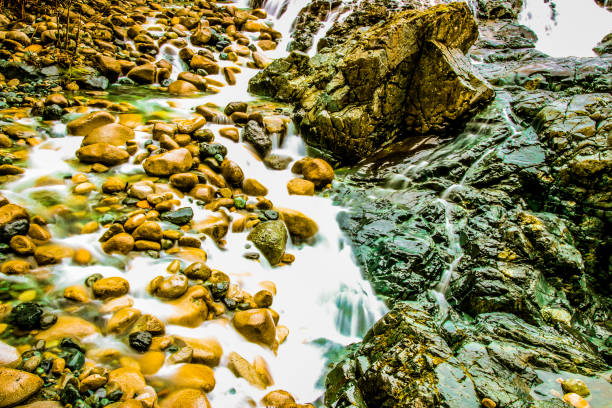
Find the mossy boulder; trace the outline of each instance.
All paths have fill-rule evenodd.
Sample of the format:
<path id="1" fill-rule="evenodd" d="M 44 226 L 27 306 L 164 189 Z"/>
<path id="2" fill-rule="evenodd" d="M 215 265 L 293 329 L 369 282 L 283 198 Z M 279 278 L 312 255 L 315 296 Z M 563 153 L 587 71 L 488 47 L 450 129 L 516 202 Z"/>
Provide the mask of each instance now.
<path id="1" fill-rule="evenodd" d="M 279 263 L 284 253 L 288 237 L 287 229 L 282 221 L 277 220 L 275 221 L 269 221 L 258 224 L 249 234 L 247 239 L 253 242 L 253 243 L 262 253 L 270 263 L 271 265 L 275 265 Z"/>

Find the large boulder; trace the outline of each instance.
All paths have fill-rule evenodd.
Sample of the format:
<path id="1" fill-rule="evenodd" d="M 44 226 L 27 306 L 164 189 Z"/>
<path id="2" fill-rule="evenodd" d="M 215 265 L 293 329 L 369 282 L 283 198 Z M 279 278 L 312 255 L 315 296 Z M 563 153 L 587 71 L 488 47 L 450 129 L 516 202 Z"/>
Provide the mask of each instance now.
<path id="1" fill-rule="evenodd" d="M 478 29 L 470 9 L 464 2 L 431 7 L 425 10 L 409 10 L 395 14 L 389 20 L 378 23 L 368 30 L 355 30 L 343 43 L 327 49 L 310 60 L 305 54 L 294 52 L 284 59 L 276 60 L 249 82 L 249 91 L 296 103 L 296 117 L 301 133 L 308 143 L 328 151 L 345 162 L 355 162 L 370 154 L 382 145 L 411 135 L 441 132 L 460 121 L 493 96 L 493 90 L 464 55 L 478 37 Z"/>
<path id="2" fill-rule="evenodd" d="M 504 407 L 552 407 L 553 401 L 535 402 L 527 390 L 533 390 L 542 378 L 539 369 L 551 373 L 550 383 L 537 386 L 540 390 L 560 389 L 552 373 L 560 370 L 592 377 L 607 371 L 612 360 L 611 332 L 604 322 L 588 317 L 609 314 L 610 279 L 609 230 L 610 183 L 606 182 L 610 170 L 611 97 L 605 93 L 567 96 L 558 92 L 531 90 L 513 95 L 503 90 L 494 101 L 467 124 L 465 132 L 443 144 L 435 141 L 415 155 L 406 155 L 394 161 L 392 152 L 360 167 L 350 179 L 351 186 L 334 186 L 339 204 L 351 209 L 339 215 L 339 223 L 350 239 L 357 259 L 376 291 L 397 307 L 365 337 L 361 350 L 348 359 L 352 363 L 336 368 L 328 381 L 328 397 L 338 390 L 340 370 L 356 379 L 358 391 L 344 389 L 366 401 L 365 406 L 417 406 L 411 386 L 415 381 L 404 368 L 432 354 L 425 342 L 441 342 L 453 354 L 418 375 L 424 380 L 419 395 L 427 397 L 422 406 L 475 406 L 472 388 L 479 400 L 487 398 Z M 451 272 L 445 296 L 449 310 L 431 301 L 440 297 L 441 276 Z M 503 112 L 512 110 L 528 128 L 522 128 L 505 119 Z M 419 312 L 401 308 L 401 299 L 422 305 Z M 470 378 L 460 387 L 442 381 L 454 378 Z M 427 330 L 411 334 L 428 316 Z M 347 407 L 333 397 L 328 402 L 330 407 Z M 597 333 L 587 337 L 576 333 Z M 481 132 L 475 140 L 474 128 Z M 436 318 L 442 312 L 448 319 Z"/>
<path id="3" fill-rule="evenodd" d="M 612 69 L 611 56 L 550 58 L 535 48 L 536 34 L 517 22 L 499 20 L 512 18 L 517 1 L 484 0 L 470 3 L 479 5 L 481 39 L 470 49 L 471 57 L 482 61 L 476 67 L 496 88 L 496 99 L 467 123 L 464 130 L 451 140 L 426 135 L 387 147 L 347 174 L 341 174 L 344 186 L 333 185 L 334 197 L 345 209 L 337 219 L 349 238 L 364 275 L 392 309 L 327 377 L 327 406 L 334 408 L 382 406 L 551 408 L 565 405 L 550 392 L 570 392 L 556 382 L 556 378 L 582 378 L 591 390 L 590 405 L 609 400 L 610 386 L 607 375 L 612 361 L 612 334 L 604 316 L 610 316 L 610 229 L 611 116 L 610 81 Z M 334 37 L 321 40 L 328 48 Z"/>
<path id="4" fill-rule="evenodd" d="M 584 342 L 565 337 L 554 329 L 531 326 L 515 316 L 504 313 L 481 314 L 470 328 L 460 326 L 452 319 L 440 327 L 426 310 L 432 305 L 403 305 L 397 306 L 373 326 L 360 345 L 334 366 L 327 377 L 326 405 L 332 408 L 399 407 L 454 407 L 477 408 L 481 406 L 481 399 L 486 398 L 503 407 L 551 407 L 555 397 L 551 395 L 544 401 L 539 401 L 527 392 L 541 382 L 534 370 L 554 371 L 558 366 L 568 371 L 589 374 L 606 367 L 603 360 L 591 354 Z"/>

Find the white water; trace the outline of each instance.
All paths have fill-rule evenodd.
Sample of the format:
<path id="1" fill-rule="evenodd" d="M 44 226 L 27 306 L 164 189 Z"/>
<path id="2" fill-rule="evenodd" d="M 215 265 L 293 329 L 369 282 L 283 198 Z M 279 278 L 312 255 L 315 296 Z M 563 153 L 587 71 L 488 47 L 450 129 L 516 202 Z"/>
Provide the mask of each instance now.
<path id="1" fill-rule="evenodd" d="M 208 396 L 214 408 L 245 407 L 275 388 L 287 390 L 303 403 L 318 401 L 323 393 L 320 381 L 326 370 L 325 354 L 333 344 L 344 346 L 360 340 L 365 333 L 386 311 L 386 307 L 373 293 L 369 283 L 363 279 L 347 242 L 335 220 L 340 209 L 324 197 L 291 196 L 287 193 L 286 183 L 295 176 L 289 171 L 270 171 L 244 144 L 217 137 L 216 141 L 228 147 L 228 157 L 239 164 L 247 177 L 257 179 L 269 189 L 268 198 L 277 206 L 302 211 L 316 221 L 320 230 L 311 244 L 288 244 L 287 252 L 295 255 L 295 262 L 291 266 L 271 267 L 263 257 L 259 262 L 245 259 L 242 254 L 255 248 L 247 249 L 246 233 L 228 233 L 224 250 L 208 239 L 202 245 L 208 256 L 207 265 L 229 275 L 232 283 L 253 294 L 263 288 L 258 284 L 263 281 L 273 281 L 278 289 L 272 306 L 280 315 L 279 324 L 289 327 L 290 333 L 276 354 L 241 337 L 226 319 L 207 321 L 195 329 L 167 324 L 166 334 L 197 338 L 214 336 L 223 346 L 224 356 L 219 367 L 215 368 L 216 387 Z M 148 295 L 145 287 L 157 275 L 169 276 L 166 268 L 175 257 L 170 255 L 155 259 L 133 253 L 128 256 L 107 256 L 101 250 L 98 239 L 103 229 L 92 234 L 71 236 L 53 241 L 77 248 L 87 248 L 100 263 L 87 267 L 77 266 L 66 260 L 54 269 L 57 290 L 83 282 L 88 275 L 99 273 L 106 277 L 122 276 L 130 282 L 130 295 L 134 300 L 134 307 L 166 321 L 175 311 L 174 307 Z M 82 137 L 65 137 L 48 140 L 31 149 L 25 174 L 2 191 L 11 201 L 35 210 L 43 210 L 28 196 L 38 189 L 52 189 L 64 197 L 69 197 L 72 184 L 69 179 L 62 183 L 63 176 L 76 173 L 69 162 L 81 143 Z M 255 99 L 246 91 L 249 78 L 257 71 L 242 66 L 237 78 L 237 86 L 222 86 L 219 93 L 196 98 L 157 98 L 143 99 L 133 103 L 140 110 L 148 112 L 172 105 L 171 117 L 191 117 L 195 106 L 210 102 L 223 106 L 232 101 L 247 101 Z M 226 367 L 228 354 L 233 350 L 251 362 L 257 356 L 262 356 L 267 363 L 275 384 L 266 390 L 256 389 L 245 380 L 236 378 Z M 290 3 L 283 16 L 274 16 L 273 4 L 268 3 L 269 18 L 283 35 L 283 42 L 288 42 L 291 23 L 305 2 L 301 0 Z M 305 155 L 304 145 L 292 126 L 282 145 L 275 152 L 291 156 L 295 161 Z M 95 336 L 88 340 L 99 347 L 112 347 L 128 355 L 135 355 L 126 345 L 111 336 Z M 192 205 L 195 223 L 214 214 L 181 198 L 182 205 Z M 142 174 L 142 166 L 128 163 L 111 170 L 120 174 Z M 46 176 L 56 177 L 61 181 L 51 187 L 35 187 L 36 180 Z M 151 135 L 136 128 L 136 141 L 141 149 Z M 169 377 L 178 367 L 166 365 L 154 377 Z M 99 187 L 105 178 L 91 172 L 89 179 Z M 282 44 L 276 50 L 266 53 L 270 58 L 285 54 Z M 53 237 L 59 237 L 62 228 L 50 224 Z M 56 124 L 53 133 L 65 134 L 65 125 Z M 175 78 L 181 65 L 177 56 L 173 63 Z M 216 133 L 225 125 L 207 124 Z M 168 51 L 172 55 L 171 45 L 161 49 L 160 58 Z M 220 61 L 220 66 L 231 65 L 230 61 Z M 225 84 L 221 75 L 211 76 Z M 116 268 L 118 264 L 126 265 L 122 270 Z"/>
<path id="2" fill-rule="evenodd" d="M 575 56 L 580 57 L 596 56 L 592 49 L 605 35 L 612 31 L 612 13 L 599 6 L 592 0 L 552 0 L 548 2 L 541 0 L 523 0 L 523 8 L 519 16 L 519 22 L 533 30 L 538 38 L 535 48 L 553 57 Z M 551 3 L 555 4 L 555 15 L 554 20 Z"/>
<path id="3" fill-rule="evenodd" d="M 266 10 L 268 15 L 268 20 L 274 29 L 282 33 L 284 37 L 279 41 L 275 50 L 267 51 L 266 54 L 269 57 L 274 59 L 283 57 L 287 55 L 287 47 L 292 40 L 291 35 L 294 23 L 300 11 L 309 4 L 310 0 L 264 0 L 262 8 Z M 249 0 L 240 0 L 236 7 L 249 8 Z"/>
<path id="4" fill-rule="evenodd" d="M 452 211 L 453 204 L 446 200 L 444 192 L 438 200 L 444 208 L 445 229 L 448 240 L 448 252 L 453 258 L 448 267 L 444 270 L 440 280 L 432 292 L 440 307 L 440 318 L 443 319 L 447 316 L 449 307 L 450 307 L 446 298 L 446 294 L 454 271 L 463 257 L 464 253 L 459 241 L 459 237 L 455 230 L 455 226 L 453 222 Z"/>
<path id="5" fill-rule="evenodd" d="M 288 171 L 270 172 L 245 146 L 219 138 L 228 148 L 228 157 L 240 165 L 247 176 L 262 181 L 270 190 L 268 197 L 277 205 L 299 210 L 314 218 L 321 229 L 313 245 L 289 245 L 287 251 L 297 256 L 295 262 L 289 267 L 273 268 L 265 262 L 252 262 L 242 257 L 246 234 L 228 234 L 226 250 L 219 249 L 210 239 L 202 244 L 209 257 L 207 264 L 230 275 L 232 281 L 251 293 L 260 289 L 259 282 L 269 280 L 276 282 L 278 293 L 272 307 L 280 313 L 280 323 L 290 328 L 289 336 L 276 355 L 269 350 L 245 341 L 225 320 L 209 321 L 195 329 L 167 325 L 167 333 L 191 337 L 216 337 L 223 346 L 225 355 L 234 350 L 251 362 L 256 355 L 264 356 L 276 384 L 268 389 L 287 389 L 301 402 L 316 401 L 323 393 L 317 383 L 325 369 L 324 348 L 313 344 L 313 340 L 322 339 L 344 345 L 358 340 L 363 334 L 385 311 L 385 307 L 373 294 L 369 284 L 363 280 L 335 220 L 338 209 L 326 198 L 289 196 L 285 188 L 286 182 L 294 176 Z M 147 283 L 156 275 L 169 275 L 164 271 L 174 257 L 170 256 L 160 260 L 143 257 L 125 257 L 125 271 L 104 264 L 109 259 L 101 252 L 97 239 L 102 232 L 92 234 L 75 236 L 57 241 L 76 247 L 87 247 L 102 264 L 86 268 L 72 265 L 67 261 L 55 270 L 58 290 L 83 281 L 89 274 L 100 273 L 105 276 L 123 276 L 130 281 L 135 307 L 164 319 L 172 314 L 173 308 L 150 297 L 145 290 Z M 75 170 L 65 161 L 73 159 L 82 138 L 67 137 L 48 141 L 31 149 L 27 173 L 2 191 L 11 201 L 36 208 L 27 195 L 42 187 L 33 187 L 35 181 L 43 176 L 72 174 Z M 138 106 L 143 109 L 155 104 L 167 106 L 170 101 L 176 104 L 174 115 L 188 117 L 193 107 L 208 102 L 223 106 L 229 101 L 254 99 L 246 91 L 247 81 L 257 71 L 241 66 L 242 72 L 237 75 L 237 86 L 223 86 L 218 94 L 193 99 L 161 98 L 139 101 Z M 215 370 L 217 386 L 209 396 L 214 407 L 244 407 L 250 399 L 258 401 L 265 392 L 253 387 L 227 370 L 225 358 Z M 453 222 L 451 205 L 444 193 L 439 199 L 445 210 L 445 224 L 453 259 L 435 290 L 441 305 L 446 301 L 444 296 L 455 268 L 463 255 Z M 285 13 L 279 17 L 279 2 L 270 1 L 265 7 L 275 28 L 283 33 L 283 40 L 275 51 L 265 52 L 271 58 L 284 55 L 293 20 L 307 0 L 290 1 Z M 291 131 L 281 150 L 297 159 L 305 153 L 300 139 Z M 90 339 L 99 346 L 112 347 L 127 353 L 131 352 L 126 346 L 110 337 Z M 68 183 L 50 187 L 65 196 L 69 194 L 70 187 Z M 194 208 L 196 222 L 211 214 L 206 210 Z M 118 172 L 140 171 L 141 167 L 127 164 L 118 168 Z M 148 136 L 147 132 L 137 132 L 140 148 Z M 176 367 L 165 366 L 158 375 L 169 375 Z M 331 25 L 327 23 L 317 35 L 320 39 Z M 424 160 L 412 170 L 416 171 L 429 163 Z M 53 133 L 63 133 L 64 126 L 57 125 Z M 173 78 L 181 65 L 175 59 Z M 459 185 L 463 185 L 470 172 L 469 168 Z M 92 174 L 91 179 L 98 185 L 102 181 Z M 546 46 L 541 35 L 538 47 Z M 208 125 L 216 132 L 220 125 Z M 228 61 L 221 61 L 221 66 L 232 64 Z M 225 82 L 219 74 L 215 79 Z M 331 15 L 328 22 L 339 16 Z"/>
<path id="6" fill-rule="evenodd" d="M 495 151 L 495 148 L 488 149 L 467 169 L 459 183 L 451 185 L 440 194 L 438 201 L 444 208 L 444 219 L 445 229 L 448 241 L 448 252 L 453 258 L 446 269 L 444 270 L 440 280 L 433 290 L 433 293 L 440 307 L 440 316 L 443 320 L 447 315 L 450 307 L 446 298 L 446 293 L 448 290 L 452 276 L 464 255 L 464 251 L 461 245 L 459 236 L 456 231 L 455 222 L 453 218 L 453 206 L 456 205 L 448 200 L 453 191 L 463 188 L 467 180 L 472 173 L 472 170 L 478 168 L 478 165 L 491 153 Z"/>
<path id="7" fill-rule="evenodd" d="M 326 17 L 318 31 L 313 38 L 311 47 L 308 51 L 308 56 L 313 57 L 317 52 L 317 45 L 320 40 L 325 37 L 328 30 L 329 30 L 342 14 L 340 6 L 336 10 L 329 11 Z"/>
<path id="8" fill-rule="evenodd" d="M 263 257 L 261 262 L 255 262 L 242 257 L 246 243 L 246 233 L 228 233 L 226 250 L 218 248 L 210 239 L 203 242 L 203 248 L 208 253 L 208 266 L 226 272 L 233 281 L 252 294 L 262 289 L 258 282 L 270 280 L 275 283 L 278 291 L 272 307 L 280 314 L 280 323 L 290 328 L 290 335 L 280 347 L 277 354 L 256 344 L 247 342 L 224 320 L 207 321 L 196 329 L 166 325 L 167 334 L 198 338 L 203 337 L 216 337 L 222 344 L 225 356 L 234 350 L 251 362 L 256 355 L 264 356 L 276 385 L 266 391 L 255 388 L 242 379 L 237 379 L 225 366 L 225 359 L 215 371 L 217 386 L 209 395 L 213 407 L 242 407 L 250 399 L 257 401 L 271 389 L 288 389 L 301 402 L 315 401 L 323 392 L 316 384 L 325 371 L 326 362 L 323 355 L 329 349 L 312 344 L 314 340 L 323 339 L 331 344 L 347 345 L 360 339 L 368 328 L 386 312 L 385 306 L 374 295 L 369 284 L 362 279 L 359 269 L 354 262 L 351 251 L 335 220 L 339 208 L 332 206 L 330 199 L 322 197 L 289 196 L 286 190 L 286 182 L 295 176 L 288 170 L 275 172 L 268 170 L 243 144 L 222 140 L 228 148 L 228 157 L 239 164 L 247 176 L 262 181 L 269 189 L 268 197 L 275 205 L 299 210 L 315 219 L 320 229 L 314 245 L 288 245 L 287 251 L 297 257 L 291 266 L 272 268 Z M 86 248 L 103 264 L 86 268 L 72 265 L 67 261 L 55 269 L 57 289 L 82 283 L 88 275 L 99 273 L 106 277 L 121 276 L 130 281 L 130 295 L 134 300 L 134 307 L 166 320 L 175 312 L 174 307 L 160 302 L 147 294 L 146 285 L 157 275 L 169 276 L 165 269 L 175 257 L 165 256 L 158 260 L 146 257 L 125 257 L 125 271 L 103 265 L 109 258 L 101 250 L 97 241 L 103 230 L 93 234 L 75 236 L 57 241 L 76 248 Z M 34 148 L 30 156 L 29 168 L 21 179 L 7 187 L 3 193 L 13 201 L 32 208 L 32 202 L 25 197 L 37 188 L 27 187 L 43 175 L 72 173 L 63 160 L 72 158 L 82 138 L 78 137 L 66 137 L 49 141 Z M 304 149 L 299 137 L 292 134 L 286 138 L 285 149 L 277 151 L 299 158 Z M 127 354 L 131 351 L 123 344 L 110 338 L 90 340 L 98 345 L 116 348 Z M 194 223 L 214 214 L 209 211 L 194 206 Z M 175 367 L 164 367 L 159 375 L 170 375 Z M 91 174 L 90 179 L 98 185 L 102 182 Z M 58 186 L 67 196 L 69 186 Z M 146 133 L 137 132 L 142 138 L 139 142 L 144 142 Z M 210 125 L 214 132 L 223 125 Z M 124 170 L 133 169 L 127 163 Z"/>
<path id="9" fill-rule="evenodd" d="M 523 0 L 523 7 L 518 19 L 520 23 L 532 29 L 537 35 L 536 49 L 554 57 L 564 57 L 568 56 L 587 57 L 596 55 L 592 49 L 603 37 L 612 31 L 612 14 L 596 4 L 593 0 Z M 275 22 L 274 28 L 284 33 L 291 32 L 293 22 L 302 8 L 308 4 L 308 0 L 268 0 L 263 3 L 270 16 L 283 17 L 280 21 Z M 329 12 L 313 39 L 312 46 L 308 51 L 309 56 L 314 56 L 317 51 L 317 44 L 326 34 L 336 21 L 341 22 L 356 8 L 360 5 L 362 1 L 353 1 L 346 5 L 342 4 L 335 9 Z M 269 54 L 275 58 L 282 57 L 292 37 L 285 36 L 275 51 Z M 475 0 L 464 0 L 470 8 L 477 14 L 477 4 Z M 423 6 L 436 4 L 436 0 L 422 0 Z M 551 3 L 555 4 L 554 13 L 551 7 Z M 583 27 L 578 31 L 576 27 Z"/>

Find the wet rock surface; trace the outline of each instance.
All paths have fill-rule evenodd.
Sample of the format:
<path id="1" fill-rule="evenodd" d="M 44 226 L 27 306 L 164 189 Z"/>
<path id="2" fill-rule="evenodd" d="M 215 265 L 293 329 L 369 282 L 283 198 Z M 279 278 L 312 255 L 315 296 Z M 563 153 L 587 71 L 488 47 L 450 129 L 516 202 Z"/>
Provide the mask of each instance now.
<path id="1" fill-rule="evenodd" d="M 383 145 L 410 135 L 440 132 L 459 121 L 493 96 L 492 88 L 471 65 L 464 55 L 477 37 L 477 27 L 469 8 L 461 3 L 454 3 L 421 10 L 410 10 L 392 14 L 387 21 L 382 21 L 363 32 L 353 31 L 342 44 L 323 50 L 311 59 L 303 53 L 292 52 L 289 57 L 275 61 L 250 81 L 249 91 L 296 103 L 295 118 L 303 137 L 309 144 L 325 150 L 345 162 L 354 163 Z"/>
<path id="2" fill-rule="evenodd" d="M 345 178 L 345 185 L 337 187 L 337 200 L 351 209 L 339 216 L 340 225 L 350 236 L 357 257 L 376 290 L 396 306 L 391 315 L 406 313 L 402 301 L 416 302 L 416 308 L 440 319 L 434 327 L 450 346 L 451 354 L 463 367 L 473 366 L 469 359 L 477 359 L 480 370 L 468 373 L 473 383 L 466 386 L 478 400 L 487 397 L 502 406 L 527 406 L 535 402 L 524 396 L 522 389 L 532 389 L 540 382 L 532 370 L 543 369 L 591 375 L 610 369 L 610 333 L 605 317 L 610 313 L 609 260 L 609 218 L 607 201 L 609 186 L 604 182 L 610 149 L 607 141 L 610 94 L 548 95 L 545 103 L 530 105 L 530 97 L 538 98 L 539 94 L 514 94 L 498 91 L 498 97 L 489 108 L 470 122 L 466 131 L 453 141 L 426 140 L 417 148 L 413 147 L 411 160 L 390 158 L 386 171 L 367 164 Z M 507 355 L 521 355 L 530 351 L 548 362 L 525 361 L 518 367 L 508 358 L 502 363 L 482 360 L 492 354 L 487 344 L 513 342 L 519 338 L 520 350 Z M 451 273 L 446 295 L 451 311 L 446 321 L 444 309 L 424 306 L 433 301 L 445 273 Z M 396 359 L 403 352 L 391 346 L 375 346 L 373 333 L 392 336 L 393 331 L 373 328 L 360 347 L 380 347 Z M 371 378 L 363 377 L 366 406 L 378 400 L 374 390 L 367 391 Z M 432 395 L 424 406 L 435 406 L 446 397 Z M 508 112 L 525 127 L 501 119 Z M 502 382 L 503 378 L 521 379 L 524 386 Z M 469 324 L 455 313 L 464 313 L 477 321 Z M 472 345 L 466 350 L 457 347 L 457 341 Z M 339 406 L 345 406 L 329 392 L 327 396 Z M 393 382 L 384 377 L 378 380 L 390 387 Z M 584 137 L 580 123 L 589 128 Z M 408 376 L 397 381 L 409 384 Z M 453 370 L 462 370 L 455 361 Z M 396 366 L 388 360 L 384 367 Z M 502 330 L 497 324 L 513 328 Z M 570 351 L 569 344 L 579 347 Z M 485 340 L 483 330 L 489 331 Z"/>
<path id="3" fill-rule="evenodd" d="M 430 7 L 430 1 L 314 1 L 301 11 L 292 33 L 291 56 L 271 62 L 285 44 L 275 15 L 297 4 L 267 2 L 264 9 L 247 10 L 237 3 L 200 1 L 175 3 L 129 0 L 59 2 L 58 11 L 41 2 L 4 2 L 0 14 L 0 186 L 0 287 L 0 406 L 122 408 L 252 406 L 309 408 L 302 400 L 331 407 L 518 407 L 607 406 L 610 393 L 611 336 L 610 327 L 610 57 L 607 36 L 596 46 L 597 58 L 551 58 L 536 50 L 536 34 L 517 23 L 521 1 L 483 0 Z M 259 92 L 295 103 L 294 122 L 310 143 L 355 166 L 336 171 L 322 158 L 304 158 L 285 105 L 241 94 L 253 70 L 268 68 L 251 82 Z M 373 326 L 362 342 L 345 348 L 343 343 L 360 338 L 386 310 L 362 280 L 334 220 L 328 197 L 345 207 L 338 218 L 365 276 L 393 310 Z M 291 383 L 299 375 L 295 395 L 277 386 Z M 322 371 L 328 361 L 335 361 L 325 382 Z"/>
<path id="4" fill-rule="evenodd" d="M 201 1 L 183 3 L 134 0 L 41 2 L 4 2 L 0 10 L 0 304 L 0 407 L 35 407 L 126 408 L 244 406 L 268 405 L 310 407 L 296 402 L 317 398 L 322 389 L 309 396 L 302 389 L 315 388 L 321 369 L 302 377 L 296 395 L 282 389 L 269 389 L 291 366 L 270 364 L 291 333 L 302 338 L 295 325 L 285 326 L 285 300 L 276 301 L 278 278 L 284 280 L 293 273 L 267 276 L 267 272 L 291 269 L 302 251 L 316 246 L 317 222 L 294 208 L 285 184 L 296 175 L 289 172 L 274 172 L 270 168 L 286 168 L 303 156 L 299 139 L 293 132 L 286 105 L 253 99 L 243 90 L 250 75 L 270 63 L 269 55 L 286 35 L 274 29 L 265 9 L 245 9 L 241 3 Z M 319 192 L 328 189 L 334 176 L 332 167 L 322 160 L 313 172 Z M 323 368 L 325 361 L 316 356 L 307 363 Z M 305 338 L 295 340 L 299 348 L 310 348 Z M 289 358 L 302 357 L 302 353 L 288 353 Z M 261 162 L 269 156 L 270 169 Z M 233 386 L 245 378 L 247 385 Z"/>
<path id="5" fill-rule="evenodd" d="M 429 136 L 403 140 L 344 172 L 335 186 L 335 202 L 348 208 L 337 217 L 367 278 L 393 308 L 328 374 L 326 402 L 331 407 L 414 406 L 486 406 L 485 398 L 502 407 L 562 406 L 554 396 L 533 393 L 545 380 L 540 370 L 606 378 L 611 363 L 609 281 L 610 222 L 608 168 L 610 160 L 610 62 L 608 56 L 552 58 L 534 49 L 535 34 L 515 21 L 521 3 L 505 2 L 478 2 L 480 36 L 467 55 L 478 63 L 478 72 L 496 88 L 494 102 L 468 122 L 463 131 L 451 139 Z M 442 290 L 449 305 L 438 303 Z M 448 284 L 440 288 L 447 274 Z"/>
<path id="6" fill-rule="evenodd" d="M 333 368 L 328 375 L 326 401 L 331 406 L 346 407 L 351 406 L 366 407 L 373 406 L 390 407 L 417 404 L 421 406 L 452 406 L 479 407 L 485 397 L 500 406 L 517 407 L 529 406 L 544 407 L 551 403 L 535 399 L 526 392 L 539 383 L 536 369 L 579 371 L 587 375 L 608 368 L 603 359 L 593 355 L 587 344 L 566 337 L 562 331 L 529 325 L 516 316 L 508 313 L 483 313 L 471 325 L 461 325 L 461 319 L 449 319 L 441 326 L 431 317 L 426 304 L 401 304 L 378 322 L 365 337 L 363 343 L 344 360 Z M 568 360 L 569 355 L 576 357 L 574 361 Z"/>

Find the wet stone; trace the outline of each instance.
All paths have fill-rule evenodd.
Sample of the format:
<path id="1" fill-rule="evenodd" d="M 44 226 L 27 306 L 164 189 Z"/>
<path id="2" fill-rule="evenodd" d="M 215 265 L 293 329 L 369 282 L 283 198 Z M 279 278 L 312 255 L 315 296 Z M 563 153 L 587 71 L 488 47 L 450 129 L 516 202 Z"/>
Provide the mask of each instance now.
<path id="1" fill-rule="evenodd" d="M 155 176 L 169 176 L 176 173 L 183 173 L 187 171 L 191 168 L 193 163 L 191 153 L 185 148 L 180 148 L 167 152 L 152 156 L 146 159 L 142 166 L 148 174 Z"/>
<path id="2" fill-rule="evenodd" d="M 41 318 L 43 315 L 43 309 L 39 304 L 31 302 L 23 302 L 13 308 L 9 317 L 9 320 L 19 328 L 23 330 L 34 330 L 41 327 Z"/>
<path id="3" fill-rule="evenodd" d="M 246 142 L 253 146 L 253 147 L 262 158 L 265 158 L 272 149 L 272 141 L 270 137 L 266 134 L 264 130 L 256 121 L 249 120 L 243 130 L 242 135 L 242 139 Z"/>
<path id="4" fill-rule="evenodd" d="M 249 233 L 248 238 L 262 253 L 270 263 L 270 264 L 275 265 L 279 263 L 284 253 L 288 237 L 287 230 L 283 221 L 275 221 L 263 222 L 259 224 Z"/>
<path id="5" fill-rule="evenodd" d="M 137 331 L 139 332 L 134 332 L 129 335 L 129 343 L 132 348 L 141 353 L 147 351 L 151 345 L 152 341 L 152 336 L 150 332 L 144 331 Z"/>
<path id="6" fill-rule="evenodd" d="M 29 397 L 37 392 L 43 385 L 43 380 L 37 376 L 23 371 L 10 368 L 4 368 L 0 367 L 0 407 L 9 407 L 19 403 L 25 400 Z"/>
<path id="7" fill-rule="evenodd" d="M 196 280 L 206 280 L 210 277 L 212 272 L 210 268 L 203 263 L 197 262 L 188 266 L 183 272 L 188 278 Z"/>
<path id="8" fill-rule="evenodd" d="M 264 163 L 269 169 L 276 170 L 286 170 L 293 159 L 290 157 L 277 154 L 273 153 L 268 155 L 264 159 Z"/>
<path id="9" fill-rule="evenodd" d="M 215 157 L 218 155 L 223 159 L 227 154 L 227 148 L 221 144 L 215 143 L 211 144 L 205 143 L 201 143 L 199 147 L 200 147 L 200 156 L 202 159 L 210 157 Z"/>
<path id="10" fill-rule="evenodd" d="M 240 112 L 245 113 L 247 112 L 248 104 L 245 102 L 231 102 L 226 105 L 226 106 L 224 110 L 225 115 L 229 116 L 235 112 Z"/>
<path id="11" fill-rule="evenodd" d="M 130 287 L 128 281 L 123 278 L 119 277 L 110 277 L 97 280 L 92 284 L 92 289 L 95 296 L 101 298 L 107 299 L 108 298 L 113 298 L 122 296 L 128 293 Z"/>
<path id="12" fill-rule="evenodd" d="M 268 194 L 268 189 L 261 183 L 257 180 L 248 178 L 243 181 L 243 190 L 245 194 L 253 196 L 264 196 Z"/>
<path id="13" fill-rule="evenodd" d="M 183 225 L 189 223 L 193 217 L 193 210 L 189 207 L 185 207 L 179 209 L 175 211 L 170 211 L 162 214 L 161 217 L 162 221 L 166 221 L 172 223 L 176 225 Z"/>
<path id="14" fill-rule="evenodd" d="M 236 312 L 232 320 L 235 328 L 239 332 L 251 342 L 262 343 L 272 347 L 276 340 L 276 334 L 275 325 L 271 314 L 268 309 L 251 309 L 253 310 L 240 311 Z"/>
<path id="15" fill-rule="evenodd" d="M 68 134 L 78 136 L 86 136 L 95 129 L 102 126 L 113 123 L 115 122 L 115 118 L 109 113 L 102 111 L 96 111 L 76 119 L 67 124 L 67 130 Z"/>
<path id="16" fill-rule="evenodd" d="M 233 185 L 237 185 L 241 184 L 244 179 L 244 174 L 242 170 L 238 164 L 230 160 L 225 159 L 221 165 L 221 172 L 223 176 L 228 183 Z"/>
<path id="17" fill-rule="evenodd" d="M 115 235 L 113 235 L 106 241 L 102 243 L 102 248 L 105 252 L 109 254 L 116 253 L 126 254 L 130 252 L 134 247 L 135 242 L 133 237 L 129 233 L 122 232 Z"/>

